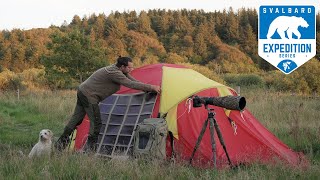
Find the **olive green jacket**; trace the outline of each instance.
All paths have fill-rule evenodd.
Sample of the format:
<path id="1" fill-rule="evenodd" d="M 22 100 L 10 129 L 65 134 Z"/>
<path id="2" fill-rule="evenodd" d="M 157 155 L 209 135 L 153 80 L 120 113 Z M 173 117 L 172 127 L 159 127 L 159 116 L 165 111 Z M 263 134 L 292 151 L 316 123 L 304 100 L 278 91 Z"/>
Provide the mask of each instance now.
<path id="1" fill-rule="evenodd" d="M 131 76 L 129 74 L 125 74 L 114 64 L 109 66 L 101 68 L 94 72 L 87 80 L 80 84 L 79 89 L 88 99 L 89 103 L 96 104 L 103 100 L 109 96 L 115 93 L 120 89 L 120 85 L 126 86 L 126 87 L 139 90 L 146 91 L 151 91 L 153 90 L 151 86 L 152 85 L 142 83 L 136 80 Z"/>

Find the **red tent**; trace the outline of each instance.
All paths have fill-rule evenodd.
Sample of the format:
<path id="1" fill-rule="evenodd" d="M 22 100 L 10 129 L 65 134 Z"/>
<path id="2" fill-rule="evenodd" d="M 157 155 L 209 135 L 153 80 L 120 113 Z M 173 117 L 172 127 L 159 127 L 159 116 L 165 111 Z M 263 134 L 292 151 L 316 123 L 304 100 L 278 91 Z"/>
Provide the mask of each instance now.
<path id="1" fill-rule="evenodd" d="M 226 114 L 226 110 L 220 107 L 212 106 L 216 114 L 215 117 L 220 128 L 230 158 L 233 165 L 244 164 L 255 162 L 274 162 L 280 160 L 291 165 L 296 165 L 300 164 L 301 158 L 299 154 L 293 151 L 270 132 L 246 109 L 241 112 L 233 110 Z M 176 129 L 174 145 L 175 143 L 176 160 L 189 160 L 204 122 L 207 118 L 208 112 L 204 107 L 196 108 L 190 107 L 186 97 L 176 105 Z M 163 81 L 164 73 L 164 67 L 171 68 L 173 73 L 186 68 L 180 65 L 164 64 L 156 64 L 142 67 L 134 70 L 131 74 L 136 79 L 145 83 L 157 85 L 164 87 Z M 213 155 L 211 147 L 210 133 L 207 129 L 193 160 L 193 164 L 197 166 L 212 166 L 212 159 Z M 75 149 L 80 149 L 83 145 L 83 140 L 88 132 L 89 121 L 86 117 L 83 123 L 77 129 L 77 133 L 75 143 Z M 218 168 L 228 164 L 226 155 L 215 133 L 215 138 L 217 149 L 217 162 Z M 222 96 L 217 87 L 211 87 L 194 93 L 200 96 L 213 97 Z M 152 116 L 156 118 L 160 110 L 161 100 L 164 101 L 162 97 L 157 99 Z M 126 94 L 137 93 L 139 91 L 122 87 L 116 94 Z M 228 87 L 226 88 L 230 94 L 236 95 L 235 91 Z M 171 149 L 168 139 L 167 148 L 168 156 Z M 180 78 L 186 78 L 193 79 L 195 75 L 191 74 L 189 77 L 181 76 Z M 170 74 L 170 78 L 174 76 L 174 74 Z M 164 97 L 165 92 L 160 94 Z M 230 121 L 234 122 L 233 127 Z M 179 83 L 184 83 L 182 79 Z M 198 77 L 195 81 L 199 81 Z"/>

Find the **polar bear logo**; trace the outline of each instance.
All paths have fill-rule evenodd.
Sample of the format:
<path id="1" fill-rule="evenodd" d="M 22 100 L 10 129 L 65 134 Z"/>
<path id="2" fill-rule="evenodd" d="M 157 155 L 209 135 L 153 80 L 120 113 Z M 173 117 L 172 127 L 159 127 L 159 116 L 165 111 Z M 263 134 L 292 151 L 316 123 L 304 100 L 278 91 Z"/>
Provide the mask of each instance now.
<path id="1" fill-rule="evenodd" d="M 297 28 L 300 26 L 306 28 L 310 25 L 305 21 L 305 19 L 301 17 L 291 16 L 279 16 L 272 21 L 269 27 L 268 33 L 267 35 L 267 39 L 271 39 L 276 30 L 281 38 L 282 39 L 292 39 L 292 34 L 294 34 L 299 40 L 301 37 L 301 35 Z M 285 36 L 285 30 L 287 34 L 287 37 Z"/>

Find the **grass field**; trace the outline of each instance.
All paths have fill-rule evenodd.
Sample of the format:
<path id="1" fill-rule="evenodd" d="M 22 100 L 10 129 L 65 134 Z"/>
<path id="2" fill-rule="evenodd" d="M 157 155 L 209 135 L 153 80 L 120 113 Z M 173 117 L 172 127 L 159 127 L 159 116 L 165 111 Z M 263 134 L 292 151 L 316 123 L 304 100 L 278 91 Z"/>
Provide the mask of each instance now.
<path id="1" fill-rule="evenodd" d="M 49 128 L 54 132 L 56 137 L 61 134 L 64 126 L 73 110 L 75 102 L 75 91 L 64 91 L 50 92 L 46 91 L 38 92 L 23 92 L 18 100 L 16 94 L 12 92 L 0 93 L 0 179 L 118 179 L 234 179 L 319 179 L 320 175 L 320 101 L 319 97 L 293 96 L 289 94 L 257 89 L 252 90 L 246 89 L 242 89 L 242 95 L 246 97 L 247 101 L 247 107 L 257 119 L 278 137 L 293 149 L 304 153 L 310 162 L 310 167 L 306 168 L 291 168 L 280 165 L 269 165 L 253 164 L 249 166 L 242 166 L 233 170 L 227 169 L 221 170 L 203 169 L 199 169 L 181 164 L 173 164 L 167 163 L 161 164 L 136 161 L 126 161 L 108 160 L 95 157 L 91 155 L 67 154 L 54 155 L 51 159 L 37 159 L 31 160 L 19 153 L 20 150 L 27 155 L 38 138 L 38 132 L 42 129 Z"/>

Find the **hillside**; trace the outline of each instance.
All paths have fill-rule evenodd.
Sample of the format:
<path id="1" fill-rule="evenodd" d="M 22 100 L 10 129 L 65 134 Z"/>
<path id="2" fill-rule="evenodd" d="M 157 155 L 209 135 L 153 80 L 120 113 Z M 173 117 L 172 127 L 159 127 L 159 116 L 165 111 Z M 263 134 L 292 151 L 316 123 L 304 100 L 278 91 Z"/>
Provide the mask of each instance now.
<path id="1" fill-rule="evenodd" d="M 206 12 L 199 10 L 181 10 L 177 11 L 156 9 L 138 13 L 134 11 L 126 12 L 113 12 L 107 16 L 103 14 L 97 15 L 93 14 L 89 17 L 74 16 L 70 24 L 65 23 L 58 27 L 54 26 L 42 29 L 0 31 L 0 89 L 6 89 L 13 86 L 20 86 L 22 80 L 10 78 L 3 73 L 8 71 L 17 75 L 28 69 L 34 68 L 43 70 L 46 81 L 42 86 L 47 86 L 57 88 L 66 88 L 75 87 L 99 67 L 113 63 L 118 56 L 129 56 L 133 58 L 136 66 L 147 64 L 164 62 L 169 63 L 186 63 L 205 66 L 216 73 L 221 77 L 227 73 L 236 74 L 255 74 L 261 77 L 263 81 L 268 81 L 268 77 L 275 73 L 275 68 L 257 55 L 257 46 L 258 16 L 255 9 L 241 9 L 236 12 L 232 8 L 219 12 Z M 319 79 L 315 78 L 316 82 L 306 81 L 305 87 L 286 87 L 290 90 L 298 89 L 303 93 L 310 93 L 319 92 Z M 309 71 L 304 71 L 300 68 L 289 76 L 303 82 L 304 75 Z M 318 13 L 317 18 L 317 47 L 319 53 L 320 44 L 320 17 Z M 320 56 L 318 52 L 312 63 L 313 68 L 318 67 Z M 280 82 L 272 82 L 267 85 L 283 84 L 282 79 L 287 77 L 280 75 Z M 320 69 L 315 69 L 315 77 L 320 73 Z M 11 81 L 19 81 L 15 83 L 7 85 Z M 311 66 L 309 61 L 305 66 Z"/>

